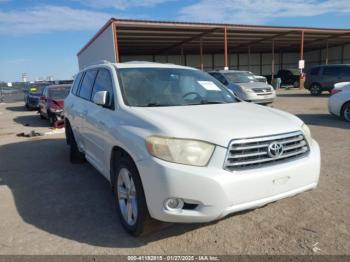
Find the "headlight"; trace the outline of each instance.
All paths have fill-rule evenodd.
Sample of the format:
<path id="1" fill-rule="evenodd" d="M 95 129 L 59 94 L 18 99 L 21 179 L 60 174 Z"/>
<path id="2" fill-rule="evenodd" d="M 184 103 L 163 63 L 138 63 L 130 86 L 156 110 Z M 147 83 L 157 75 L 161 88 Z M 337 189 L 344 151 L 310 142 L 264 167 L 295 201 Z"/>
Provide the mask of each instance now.
<path id="1" fill-rule="evenodd" d="M 204 141 L 192 140 L 174 138 L 151 136 L 146 139 L 146 143 L 147 149 L 151 155 L 166 161 L 182 164 L 188 165 L 199 166 L 206 166 L 208 163 L 214 151 L 215 145 Z"/>
<path id="2" fill-rule="evenodd" d="M 303 124 L 301 128 L 307 141 L 309 144 L 310 145 L 312 141 L 311 131 L 310 131 L 309 127 L 305 124 Z"/>

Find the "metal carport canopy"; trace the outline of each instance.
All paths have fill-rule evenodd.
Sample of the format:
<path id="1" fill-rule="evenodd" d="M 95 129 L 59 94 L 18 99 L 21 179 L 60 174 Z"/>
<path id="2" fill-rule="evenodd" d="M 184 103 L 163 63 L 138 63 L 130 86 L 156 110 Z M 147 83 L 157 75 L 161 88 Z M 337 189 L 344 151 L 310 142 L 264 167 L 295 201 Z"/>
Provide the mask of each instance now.
<path id="1" fill-rule="evenodd" d="M 119 61 L 119 56 L 128 55 L 164 55 L 179 54 L 183 53 L 188 54 L 199 54 L 201 44 L 203 53 L 209 54 L 218 53 L 223 53 L 227 56 L 228 53 L 241 53 L 252 52 L 271 52 L 273 46 L 275 52 L 300 52 L 302 57 L 303 51 L 315 50 L 323 48 L 344 45 L 350 43 L 350 29 L 329 29 L 325 28 L 266 26 L 231 24 L 199 23 L 155 21 L 139 20 L 119 19 L 111 18 L 87 44 L 79 51 L 78 55 L 86 49 L 103 32 L 112 24 L 113 28 L 116 53 L 116 61 Z M 228 47 L 225 52 L 225 42 Z"/>

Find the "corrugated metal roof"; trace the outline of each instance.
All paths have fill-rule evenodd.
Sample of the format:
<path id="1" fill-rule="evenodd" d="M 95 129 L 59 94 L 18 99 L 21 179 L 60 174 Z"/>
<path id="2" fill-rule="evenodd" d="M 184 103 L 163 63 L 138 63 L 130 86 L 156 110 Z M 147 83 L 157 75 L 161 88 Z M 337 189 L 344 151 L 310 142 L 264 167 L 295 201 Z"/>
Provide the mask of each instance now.
<path id="1" fill-rule="evenodd" d="M 146 55 L 169 54 L 179 54 L 182 47 L 185 54 L 198 54 L 200 42 L 202 41 L 204 53 L 222 53 L 224 46 L 224 28 L 227 27 L 228 37 L 228 47 L 230 53 L 239 53 L 246 52 L 249 45 L 252 52 L 270 52 L 272 40 L 274 40 L 275 52 L 294 52 L 300 49 L 301 34 L 304 30 L 304 45 L 305 51 L 322 48 L 326 46 L 326 41 L 330 47 L 350 43 L 350 29 L 337 29 L 323 28 L 301 27 L 267 26 L 214 23 L 198 23 L 142 20 L 122 19 L 111 18 L 83 48 L 79 51 L 78 55 L 82 52 L 105 30 L 111 25 L 116 27 L 118 38 L 119 51 L 121 55 Z"/>

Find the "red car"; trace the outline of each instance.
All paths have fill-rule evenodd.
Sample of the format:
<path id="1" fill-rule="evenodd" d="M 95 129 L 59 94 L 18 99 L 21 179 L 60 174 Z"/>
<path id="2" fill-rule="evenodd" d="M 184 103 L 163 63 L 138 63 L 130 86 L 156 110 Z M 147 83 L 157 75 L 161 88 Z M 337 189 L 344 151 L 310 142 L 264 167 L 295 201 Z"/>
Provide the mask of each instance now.
<path id="1" fill-rule="evenodd" d="M 69 93 L 71 86 L 70 84 L 64 84 L 60 85 L 50 85 L 44 89 L 43 94 L 40 98 L 39 103 L 39 109 L 40 117 L 44 119 L 45 118 L 49 119 L 51 125 L 54 126 L 57 121 L 64 119 L 64 115 L 63 111 L 64 105 L 64 100 Z"/>

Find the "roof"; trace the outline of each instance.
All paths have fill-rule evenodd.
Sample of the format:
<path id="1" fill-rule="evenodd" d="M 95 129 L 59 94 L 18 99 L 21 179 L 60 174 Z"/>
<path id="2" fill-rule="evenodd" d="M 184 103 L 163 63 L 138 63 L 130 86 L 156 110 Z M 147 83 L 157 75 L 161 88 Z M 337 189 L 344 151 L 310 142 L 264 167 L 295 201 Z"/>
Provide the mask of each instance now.
<path id="1" fill-rule="evenodd" d="M 83 48 L 79 51 L 78 55 L 82 52 L 103 32 L 111 25 L 115 26 L 120 55 L 140 55 L 179 54 L 182 47 L 185 54 L 198 54 L 201 41 L 203 46 L 203 53 L 222 53 L 224 48 L 224 27 L 227 31 L 228 48 L 230 53 L 241 53 L 246 52 L 249 46 L 252 52 L 271 52 L 272 42 L 274 39 L 275 51 L 292 52 L 300 51 L 301 35 L 304 31 L 304 51 L 325 48 L 327 40 L 329 47 L 341 45 L 350 43 L 350 29 L 342 29 L 299 27 L 266 26 L 252 25 L 231 24 L 209 23 L 197 23 L 141 20 L 119 19 L 111 18 Z"/>

